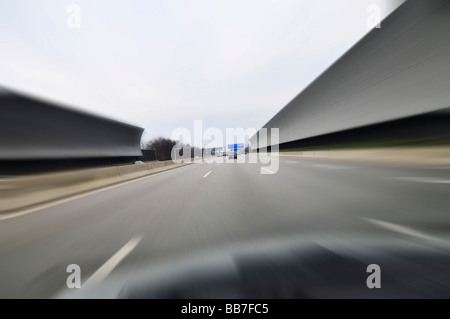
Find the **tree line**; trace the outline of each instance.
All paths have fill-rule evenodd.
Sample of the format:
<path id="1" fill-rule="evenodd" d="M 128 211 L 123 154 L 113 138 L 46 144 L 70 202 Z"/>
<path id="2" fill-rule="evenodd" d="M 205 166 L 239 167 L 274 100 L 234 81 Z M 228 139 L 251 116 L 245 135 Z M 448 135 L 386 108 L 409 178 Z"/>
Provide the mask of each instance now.
<path id="1" fill-rule="evenodd" d="M 156 137 L 146 142 L 142 145 L 142 149 L 147 150 L 156 150 L 156 159 L 159 161 L 171 160 L 171 153 L 174 146 L 177 145 L 181 148 L 189 147 L 191 150 L 191 157 L 194 158 L 196 153 L 198 154 L 202 154 L 202 149 L 198 147 L 192 147 L 188 144 L 182 143 L 178 141 L 163 137 Z"/>

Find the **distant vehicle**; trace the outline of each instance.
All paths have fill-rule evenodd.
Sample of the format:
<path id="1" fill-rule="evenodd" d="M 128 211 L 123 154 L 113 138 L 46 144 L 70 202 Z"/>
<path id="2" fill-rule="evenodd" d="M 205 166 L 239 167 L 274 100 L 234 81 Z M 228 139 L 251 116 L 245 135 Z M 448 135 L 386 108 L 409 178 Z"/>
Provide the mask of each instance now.
<path id="1" fill-rule="evenodd" d="M 216 149 L 215 151 L 215 155 L 219 157 L 226 156 L 227 156 L 227 151 L 223 149 Z"/>
<path id="2" fill-rule="evenodd" d="M 237 150 L 233 150 L 235 151 L 230 151 L 228 157 L 230 159 L 237 159 Z"/>
<path id="3" fill-rule="evenodd" d="M 140 161 L 135 161 L 134 164 L 139 165 L 144 164 L 144 162 Z"/>

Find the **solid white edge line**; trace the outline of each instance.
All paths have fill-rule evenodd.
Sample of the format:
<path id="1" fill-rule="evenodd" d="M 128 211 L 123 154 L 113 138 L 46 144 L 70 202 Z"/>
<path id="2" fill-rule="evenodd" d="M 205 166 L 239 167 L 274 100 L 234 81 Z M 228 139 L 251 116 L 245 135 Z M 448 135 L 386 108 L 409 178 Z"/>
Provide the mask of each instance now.
<path id="1" fill-rule="evenodd" d="M 205 178 L 213 171 L 211 170 L 202 177 Z"/>
<path id="2" fill-rule="evenodd" d="M 415 230 L 408 227 L 403 226 L 383 221 L 367 218 L 361 218 L 363 219 L 370 223 L 374 224 L 382 228 L 399 233 L 410 236 L 428 240 L 434 240 L 432 241 L 438 240 L 438 239 L 421 232 Z"/>
<path id="3" fill-rule="evenodd" d="M 56 206 L 75 200 L 102 192 L 112 189 L 130 184 L 141 180 L 163 174 L 182 168 L 188 167 L 190 165 L 185 165 L 165 171 L 145 176 L 140 177 L 129 181 L 120 182 L 116 184 L 100 188 L 95 190 L 83 192 L 83 193 L 71 196 L 70 197 L 57 200 L 44 204 L 39 204 L 35 207 L 12 213 L 0 214 L 0 221 L 1 221 L 21 216 L 29 214 L 37 211 Z"/>
<path id="4" fill-rule="evenodd" d="M 143 236 L 139 235 L 134 237 L 118 251 L 108 260 L 92 275 L 88 278 L 82 286 L 81 289 L 84 288 L 99 284 L 104 280 L 121 261 L 138 245 L 141 240 L 142 240 Z"/>

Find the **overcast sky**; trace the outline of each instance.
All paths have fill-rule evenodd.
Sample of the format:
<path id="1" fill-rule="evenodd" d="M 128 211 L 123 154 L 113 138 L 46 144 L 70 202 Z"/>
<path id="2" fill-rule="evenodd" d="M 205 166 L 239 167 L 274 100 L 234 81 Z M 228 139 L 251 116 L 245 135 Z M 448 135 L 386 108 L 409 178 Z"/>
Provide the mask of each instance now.
<path id="1" fill-rule="evenodd" d="M 225 127 L 259 128 L 264 124 L 322 72 L 370 30 L 367 21 L 371 14 L 367 10 L 370 4 L 378 4 L 383 18 L 403 1 L 399 0 L 206 0 L 142 0 L 138 1 L 88 0 L 69 1 L 43 0 L 0 0 L 0 85 L 54 100 L 85 110 L 146 128 L 145 139 L 161 135 L 169 137 L 176 127 L 192 128 L 194 119 L 203 120 L 203 127 Z M 80 28 L 72 28 L 76 11 L 71 11 L 70 3 L 80 7 Z"/>

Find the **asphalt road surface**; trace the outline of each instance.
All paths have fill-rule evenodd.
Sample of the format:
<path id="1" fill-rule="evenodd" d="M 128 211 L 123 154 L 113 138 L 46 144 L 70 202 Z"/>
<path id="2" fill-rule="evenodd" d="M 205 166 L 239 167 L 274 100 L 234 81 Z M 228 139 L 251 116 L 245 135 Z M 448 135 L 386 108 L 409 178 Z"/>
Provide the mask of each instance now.
<path id="1" fill-rule="evenodd" d="M 269 164 L 249 163 L 248 155 L 243 163 L 198 163 L 98 191 L 88 193 L 75 199 L 49 205 L 13 217 L 0 215 L 0 298 L 55 298 L 125 297 L 134 298 L 235 297 L 323 298 L 334 297 L 420 297 L 450 297 L 450 167 L 403 167 L 283 156 Z M 68 276 L 67 267 L 72 264 L 80 265 L 82 289 L 67 289 L 66 282 Z M 381 269 L 381 288 L 368 289 L 366 267 L 376 263 Z"/>

